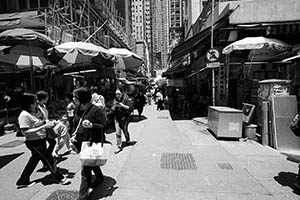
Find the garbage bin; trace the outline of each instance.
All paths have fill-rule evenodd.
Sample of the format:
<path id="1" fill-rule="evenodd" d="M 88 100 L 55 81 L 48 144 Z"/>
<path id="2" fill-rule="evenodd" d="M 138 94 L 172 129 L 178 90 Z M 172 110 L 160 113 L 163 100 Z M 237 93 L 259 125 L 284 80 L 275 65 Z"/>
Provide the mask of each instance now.
<path id="1" fill-rule="evenodd" d="M 257 125 L 253 124 L 245 124 L 244 127 L 244 137 L 249 139 L 251 140 L 255 140 L 256 136 L 256 133 Z"/>

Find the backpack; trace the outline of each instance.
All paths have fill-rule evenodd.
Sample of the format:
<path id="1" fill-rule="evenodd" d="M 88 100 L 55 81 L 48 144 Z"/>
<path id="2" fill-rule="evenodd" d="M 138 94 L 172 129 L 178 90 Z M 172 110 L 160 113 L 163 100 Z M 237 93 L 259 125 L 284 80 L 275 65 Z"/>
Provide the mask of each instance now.
<path id="1" fill-rule="evenodd" d="M 290 124 L 289 127 L 292 132 L 297 136 L 300 137 L 300 117 L 298 113 L 293 119 Z"/>

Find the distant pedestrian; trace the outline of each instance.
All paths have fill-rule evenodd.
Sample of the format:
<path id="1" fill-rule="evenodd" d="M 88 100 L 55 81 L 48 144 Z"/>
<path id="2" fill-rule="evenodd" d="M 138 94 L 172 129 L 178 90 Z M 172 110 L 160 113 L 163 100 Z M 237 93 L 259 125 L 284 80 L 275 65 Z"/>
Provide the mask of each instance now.
<path id="1" fill-rule="evenodd" d="M 147 101 L 148 105 L 151 105 L 151 102 L 152 94 L 150 89 L 148 89 L 146 93 Z"/>
<path id="2" fill-rule="evenodd" d="M 37 106 L 37 100 L 35 95 L 26 93 L 22 96 L 21 107 L 22 111 L 18 117 L 18 121 L 20 128 L 21 132 L 25 135 L 25 144 L 27 148 L 31 151 L 31 156 L 28 161 L 21 175 L 16 184 L 18 188 L 25 187 L 29 187 L 35 183 L 30 181 L 30 176 L 34 171 L 39 161 L 42 161 L 44 165 L 48 167 L 49 171 L 54 175 L 58 182 L 64 185 L 70 183 L 70 180 L 64 177 L 57 169 L 54 161 L 52 156 L 47 149 L 46 144 L 46 129 L 52 128 L 56 125 L 56 121 L 46 122 L 37 118 L 30 113 L 36 112 Z"/>
<path id="3" fill-rule="evenodd" d="M 146 100 L 145 96 L 142 91 L 139 91 L 137 95 L 135 96 L 134 101 L 135 108 L 136 108 L 138 112 L 138 116 L 140 119 L 143 111 L 144 105 L 145 107 Z"/>
<path id="4" fill-rule="evenodd" d="M 105 135 L 103 129 L 105 125 L 106 121 L 106 116 L 103 110 L 96 106 L 91 103 L 91 93 L 89 89 L 85 87 L 81 87 L 74 90 L 74 101 L 76 106 L 76 110 L 74 120 L 75 137 L 71 139 L 80 153 L 82 142 L 85 141 L 96 142 L 100 142 L 105 141 Z M 92 188 L 102 183 L 104 179 L 100 166 L 82 166 L 81 173 L 81 181 L 78 200 L 86 200 L 88 197 L 88 192 L 90 186 Z M 92 170 L 97 178 L 92 182 Z"/>
<path id="5" fill-rule="evenodd" d="M 123 150 L 122 141 L 122 133 L 123 131 L 126 141 L 126 145 L 131 145 L 130 136 L 128 129 L 129 121 L 129 117 L 131 114 L 133 107 L 132 103 L 129 98 L 125 93 L 122 94 L 121 90 L 117 89 L 115 93 L 116 97 L 114 100 L 113 104 L 112 109 L 114 112 L 115 116 L 115 120 L 116 138 L 117 148 L 114 153 L 116 154 Z"/>
<path id="6" fill-rule="evenodd" d="M 158 90 L 156 94 L 157 104 L 157 110 L 160 111 L 164 109 L 163 102 L 163 96 L 161 92 L 159 91 Z"/>
<path id="7" fill-rule="evenodd" d="M 72 93 L 68 93 L 66 96 L 67 105 L 66 109 L 69 125 L 69 134 L 71 138 L 71 132 L 73 129 L 73 123 L 75 108 L 75 104 L 73 100 L 73 95 Z"/>
<path id="8" fill-rule="evenodd" d="M 105 98 L 100 94 L 98 94 L 98 88 L 96 86 L 92 86 L 90 90 L 91 90 L 92 95 L 92 99 L 91 100 L 92 104 L 93 104 L 104 110 L 105 108 Z"/>

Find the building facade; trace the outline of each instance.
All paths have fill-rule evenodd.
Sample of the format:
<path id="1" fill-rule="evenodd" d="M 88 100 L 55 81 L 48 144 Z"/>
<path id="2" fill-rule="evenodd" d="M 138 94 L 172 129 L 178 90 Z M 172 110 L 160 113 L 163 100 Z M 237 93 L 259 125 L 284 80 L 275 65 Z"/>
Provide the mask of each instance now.
<path id="1" fill-rule="evenodd" d="M 169 21 L 170 27 L 169 26 L 170 35 L 169 37 L 170 41 L 170 48 L 177 46 L 184 38 L 183 19 L 183 14 L 185 11 L 184 12 L 183 1 L 181 0 L 170 0 L 170 9 L 169 7 L 170 13 L 169 12 L 170 18 L 170 23 Z"/>
<path id="2" fill-rule="evenodd" d="M 152 58 L 153 66 L 153 70 L 167 68 L 168 66 L 168 61 L 167 63 L 168 58 L 169 48 L 169 15 L 165 13 L 169 13 L 169 1 L 167 0 L 153 0 L 152 3 L 151 7 L 152 13 L 152 32 L 153 30 L 152 39 L 152 52 L 150 53 Z"/>
<path id="3" fill-rule="evenodd" d="M 58 43 L 70 41 L 83 41 L 89 38 L 89 41 L 103 46 L 107 48 L 112 47 L 123 47 L 130 48 L 132 44 L 130 36 L 131 35 L 129 26 L 126 21 L 131 21 L 129 20 L 124 20 L 131 11 L 125 8 L 129 6 L 130 1 L 124 1 L 124 17 L 120 16 L 121 12 L 117 9 L 116 4 L 119 2 L 96 0 L 92 1 L 84 0 L 78 0 L 74 1 L 66 0 L 50 0 L 46 1 L 36 0 L 1 0 L 1 6 L 0 10 L 1 24 L 0 30 L 3 30 L 20 27 L 27 28 L 31 28 L 39 31 L 45 33 Z"/>
<path id="4" fill-rule="evenodd" d="M 151 29 L 150 0 L 141 1 L 137 1 L 133 0 L 132 3 L 131 9 L 132 15 L 132 34 L 133 36 L 136 40 L 136 53 L 145 60 L 147 71 L 149 71 L 150 66 L 149 57 L 149 50 L 151 47 Z"/>
<path id="5" fill-rule="evenodd" d="M 183 5 L 184 9 L 183 18 L 184 36 L 185 39 L 192 37 L 194 35 L 192 27 L 194 23 L 195 23 L 203 9 L 204 6 L 207 2 L 207 0 L 183 0 Z"/>

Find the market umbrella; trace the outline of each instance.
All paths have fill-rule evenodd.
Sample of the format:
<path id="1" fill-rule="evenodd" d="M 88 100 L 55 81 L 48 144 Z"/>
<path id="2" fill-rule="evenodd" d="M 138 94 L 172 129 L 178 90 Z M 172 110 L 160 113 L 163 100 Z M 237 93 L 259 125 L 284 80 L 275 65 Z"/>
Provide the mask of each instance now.
<path id="1" fill-rule="evenodd" d="M 48 53 L 50 61 L 51 61 L 58 64 L 61 68 L 62 69 L 67 69 L 71 67 L 72 66 L 81 66 L 97 64 L 104 65 L 112 65 L 112 60 L 111 60 L 114 56 L 106 49 L 100 46 L 91 43 L 83 42 L 68 42 L 61 44 L 49 49 L 49 53 Z"/>
<path id="2" fill-rule="evenodd" d="M 45 56 L 44 57 L 45 54 L 43 49 L 39 47 L 31 47 L 31 51 L 31 53 L 29 49 L 30 47 L 25 45 L 17 45 L 12 47 L 10 46 L 0 46 L 0 49 L 4 49 L 0 55 L 0 73 L 9 73 L 25 71 L 29 71 L 32 65 L 32 67 L 34 71 L 38 70 L 42 70 L 51 66 L 49 62 Z M 32 60 L 32 64 L 30 62 L 30 56 Z"/>
<path id="3" fill-rule="evenodd" d="M 237 50 L 250 50 L 250 52 L 248 55 L 248 59 L 252 61 L 265 60 L 267 60 L 273 57 L 277 54 L 291 49 L 290 45 L 280 40 L 272 38 L 267 38 L 260 36 L 262 37 L 247 37 L 241 40 L 239 40 L 225 47 L 222 51 L 223 54 L 229 54 L 234 51 Z"/>
<path id="4" fill-rule="evenodd" d="M 43 49 L 47 49 L 54 45 L 54 42 L 47 36 L 43 34 L 30 29 L 18 28 L 14 29 L 11 29 L 4 31 L 0 33 L 0 43 L 4 45 L 17 45 L 21 44 L 29 47 L 28 51 L 29 61 L 28 65 L 30 69 L 31 89 L 33 92 L 35 89 L 34 74 L 33 67 L 33 63 L 35 59 L 32 56 L 32 48 L 35 47 L 39 47 Z"/>
<path id="5" fill-rule="evenodd" d="M 54 46 L 54 41 L 50 38 L 47 36 L 34 30 L 22 28 L 17 28 L 15 29 L 11 29 L 4 31 L 0 33 L 0 43 L 5 45 L 9 45 L 24 44 L 24 45 L 40 47 L 46 49 L 50 48 L 50 47 Z"/>
<path id="6" fill-rule="evenodd" d="M 107 50 L 118 58 L 116 60 L 116 66 L 115 64 L 116 69 L 134 72 L 137 73 L 144 62 L 144 61 L 141 57 L 125 48 L 111 48 Z"/>

